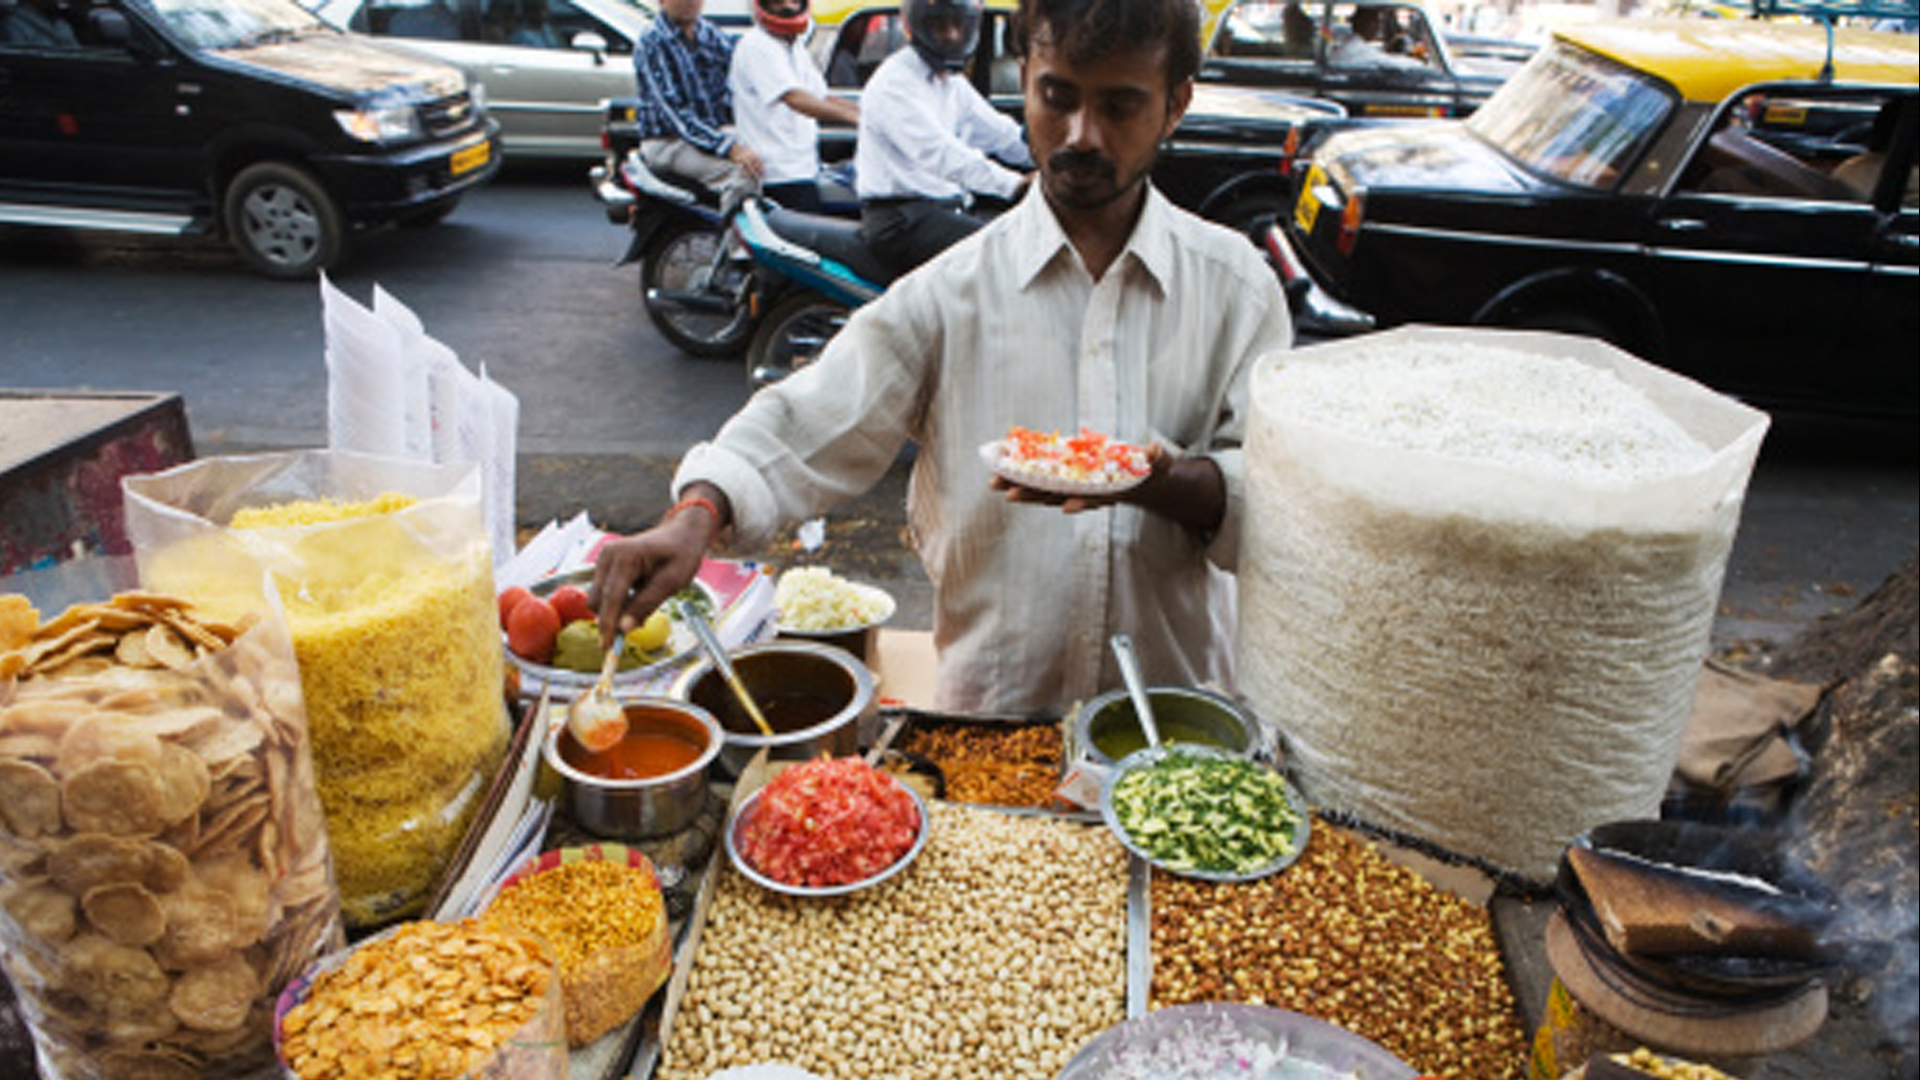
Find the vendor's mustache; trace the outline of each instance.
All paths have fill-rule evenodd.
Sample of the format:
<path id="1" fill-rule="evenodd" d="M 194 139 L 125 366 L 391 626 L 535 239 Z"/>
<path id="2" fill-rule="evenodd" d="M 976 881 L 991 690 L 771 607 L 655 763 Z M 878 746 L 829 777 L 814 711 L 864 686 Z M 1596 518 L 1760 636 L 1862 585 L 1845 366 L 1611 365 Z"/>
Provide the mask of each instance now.
<path id="1" fill-rule="evenodd" d="M 1076 171 L 1097 171 L 1105 178 L 1110 179 L 1117 175 L 1116 166 L 1102 155 L 1093 151 L 1076 151 L 1062 150 L 1051 155 L 1048 160 L 1050 170 L 1055 172 Z"/>

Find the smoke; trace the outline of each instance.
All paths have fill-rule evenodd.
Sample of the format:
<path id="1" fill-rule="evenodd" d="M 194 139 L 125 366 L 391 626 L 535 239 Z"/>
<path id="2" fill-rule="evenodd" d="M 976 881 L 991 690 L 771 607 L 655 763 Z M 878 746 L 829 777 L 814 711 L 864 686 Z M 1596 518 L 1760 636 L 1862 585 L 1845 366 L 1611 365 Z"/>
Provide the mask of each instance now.
<path id="1" fill-rule="evenodd" d="M 1890 653 L 1836 690 L 1828 702 L 1831 733 L 1815 754 L 1812 772 L 1788 819 L 1791 854 L 1830 885 L 1838 907 L 1824 937 L 1829 950 L 1846 965 L 1848 977 L 1835 987 L 1835 1004 L 1859 1009 L 1874 1020 L 1884 1048 L 1899 1054 L 1898 1076 L 1920 1075 L 1920 834 L 1920 779 L 1914 772 L 1920 753 L 1920 713 L 1915 710 L 1915 666 Z"/>

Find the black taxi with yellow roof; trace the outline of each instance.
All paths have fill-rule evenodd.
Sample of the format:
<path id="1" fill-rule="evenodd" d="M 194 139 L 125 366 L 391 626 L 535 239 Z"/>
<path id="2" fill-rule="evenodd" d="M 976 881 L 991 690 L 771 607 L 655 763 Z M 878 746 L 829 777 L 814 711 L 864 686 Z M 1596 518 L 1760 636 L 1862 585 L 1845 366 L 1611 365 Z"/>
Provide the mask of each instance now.
<path id="1" fill-rule="evenodd" d="M 1849 412 L 1920 414 L 1920 138 L 1920 57 L 1913 36 L 1807 23 L 1642 19 L 1565 29 L 1468 120 L 1394 124 L 1333 132 L 1308 148 L 1292 209 L 1266 234 L 1266 246 L 1307 328 L 1338 333 L 1416 322 L 1557 329 L 1600 336 L 1657 363 L 1758 404 Z"/>

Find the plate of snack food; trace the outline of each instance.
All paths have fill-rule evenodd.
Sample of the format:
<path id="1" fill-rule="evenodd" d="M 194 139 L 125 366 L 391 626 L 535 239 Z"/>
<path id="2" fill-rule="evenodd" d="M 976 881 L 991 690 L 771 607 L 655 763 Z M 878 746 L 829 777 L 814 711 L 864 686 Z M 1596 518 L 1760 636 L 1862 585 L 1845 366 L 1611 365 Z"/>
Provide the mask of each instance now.
<path id="1" fill-rule="evenodd" d="M 835 896 L 866 889 L 898 874 L 918 856 L 928 839 L 931 824 L 925 800 L 914 789 L 890 773 L 867 764 L 862 758 L 820 758 L 789 765 L 764 787 L 745 797 L 724 832 L 724 843 L 731 861 L 746 877 L 765 888 L 794 896 Z"/>
<path id="2" fill-rule="evenodd" d="M 1378 1044 L 1322 1020 L 1279 1008 L 1248 1004 L 1205 1002 L 1166 1007 L 1108 1029 L 1084 1045 L 1059 1073 L 1060 1080 L 1380 1080 L 1411 1080 L 1417 1071 Z"/>
<path id="3" fill-rule="evenodd" d="M 1123 442 L 1084 427 L 1074 436 L 1013 426 L 1006 437 L 986 443 L 979 450 L 984 461 L 998 476 L 1022 486 L 1061 495 L 1115 495 L 1137 487 L 1151 472 L 1147 447 Z"/>
<path id="4" fill-rule="evenodd" d="M 1099 807 L 1104 822 L 1127 849 L 1158 868 L 1182 876 L 1221 882 L 1248 882 L 1281 871 L 1298 859 L 1310 840 L 1311 817 L 1302 798 L 1287 780 L 1267 765 L 1218 748 L 1185 744 L 1141 749 L 1120 760 L 1103 788 Z"/>
<path id="5" fill-rule="evenodd" d="M 813 637 L 835 637 L 875 628 L 885 623 L 894 613 L 896 602 L 890 594 L 877 587 L 843 578 L 826 567 L 798 566 L 782 572 L 776 584 L 775 597 L 779 632 L 790 636 Z"/>
<path id="6" fill-rule="evenodd" d="M 555 700 L 568 700 L 596 684 L 606 655 L 600 649 L 599 630 L 586 596 L 593 569 L 588 568 L 546 578 L 529 588 L 516 586 L 500 591 L 498 602 L 506 657 L 520 669 L 524 685 L 537 688 L 544 684 Z M 712 588 L 698 580 L 659 608 L 645 622 L 624 634 L 613 683 L 616 692 L 633 688 L 700 650 L 694 631 L 680 620 L 680 602 L 701 606 L 710 620 L 718 617 L 719 605 Z"/>

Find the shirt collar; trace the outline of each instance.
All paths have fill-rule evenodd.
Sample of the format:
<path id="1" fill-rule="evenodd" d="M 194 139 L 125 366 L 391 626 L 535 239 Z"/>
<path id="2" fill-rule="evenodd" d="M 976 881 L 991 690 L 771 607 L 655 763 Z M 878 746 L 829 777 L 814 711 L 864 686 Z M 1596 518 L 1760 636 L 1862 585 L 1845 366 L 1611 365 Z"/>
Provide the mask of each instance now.
<path id="1" fill-rule="evenodd" d="M 1071 245 L 1040 189 L 1037 175 L 1025 198 L 1010 212 L 1016 248 L 1016 272 L 1021 289 L 1025 289 L 1056 259 L 1070 257 Z M 1171 206 L 1149 181 L 1142 210 L 1135 227 L 1116 263 L 1132 257 L 1164 295 L 1171 273 L 1173 255 Z"/>

